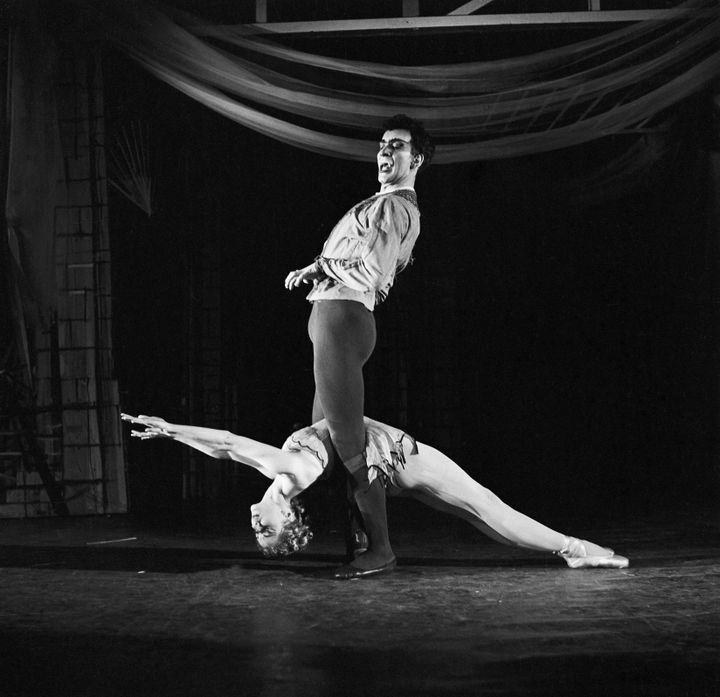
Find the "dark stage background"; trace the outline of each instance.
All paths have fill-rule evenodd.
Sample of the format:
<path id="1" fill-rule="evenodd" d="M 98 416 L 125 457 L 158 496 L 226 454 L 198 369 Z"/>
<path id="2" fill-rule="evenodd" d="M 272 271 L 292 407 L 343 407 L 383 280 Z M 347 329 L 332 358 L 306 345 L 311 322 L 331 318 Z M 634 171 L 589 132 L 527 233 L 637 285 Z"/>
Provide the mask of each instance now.
<path id="1" fill-rule="evenodd" d="M 423 227 L 413 266 L 399 276 L 389 300 L 376 310 L 380 343 L 367 371 L 367 414 L 404 427 L 420 439 L 444 450 L 487 486 L 532 515 L 560 507 L 619 514 L 645 507 L 692 506 L 717 490 L 717 315 L 718 251 L 710 220 L 710 193 L 704 151 L 708 116 L 701 100 L 680 106 L 668 137 L 673 147 L 652 173 L 619 192 L 582 184 L 585 174 L 624 150 L 635 136 L 618 136 L 568 150 L 515 160 L 432 167 L 417 180 Z M 221 372 L 225 395 L 238 395 L 224 428 L 280 445 L 290 430 L 309 421 L 313 390 L 305 295 L 282 288 L 286 273 L 313 260 L 332 226 L 347 208 L 376 190 L 375 166 L 318 156 L 264 138 L 207 110 L 153 79 L 115 54 L 106 59 L 108 144 L 121 127 L 136 119 L 149 123 L 155 201 L 151 218 L 111 191 L 115 353 L 123 411 L 157 414 L 180 422 L 191 417 L 189 368 L 193 349 L 191 317 L 203 303 L 203 279 L 211 267 L 219 280 Z M 141 515 L 173 516 L 181 512 L 181 448 L 173 444 L 128 442 L 131 509 Z M 265 486 L 250 472 L 206 504 L 245 503 Z"/>

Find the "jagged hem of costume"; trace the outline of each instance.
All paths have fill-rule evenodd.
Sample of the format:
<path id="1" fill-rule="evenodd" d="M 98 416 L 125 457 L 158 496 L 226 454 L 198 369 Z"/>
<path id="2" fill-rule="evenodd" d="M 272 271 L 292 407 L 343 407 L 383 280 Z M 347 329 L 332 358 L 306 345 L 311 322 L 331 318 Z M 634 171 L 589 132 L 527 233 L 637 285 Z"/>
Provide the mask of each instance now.
<path id="1" fill-rule="evenodd" d="M 378 477 L 384 488 L 394 484 L 393 478 L 395 473 L 406 466 L 406 457 L 403 446 L 404 439 L 408 438 L 412 444 L 412 454 L 417 452 L 416 440 L 408 434 L 402 432 L 396 440 L 391 441 L 389 435 L 384 432 L 377 433 L 373 428 L 372 434 L 369 428 L 368 430 L 365 453 L 368 470 L 368 479 L 371 484 Z M 384 448 L 373 442 L 381 436 L 392 443 L 388 450 L 386 441 Z"/>

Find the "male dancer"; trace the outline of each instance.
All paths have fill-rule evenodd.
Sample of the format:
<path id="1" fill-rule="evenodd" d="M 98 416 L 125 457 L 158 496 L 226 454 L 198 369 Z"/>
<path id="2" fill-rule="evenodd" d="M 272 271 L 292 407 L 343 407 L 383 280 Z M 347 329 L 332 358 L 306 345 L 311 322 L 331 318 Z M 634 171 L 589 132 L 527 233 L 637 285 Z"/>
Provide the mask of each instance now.
<path id="1" fill-rule="evenodd" d="M 421 124 L 405 115 L 396 115 L 385 123 L 377 154 L 379 192 L 357 204 L 341 218 L 327 238 L 321 254 L 313 263 L 288 275 L 284 285 L 290 290 L 311 282 L 313 286 L 307 298 L 312 304 L 308 329 L 314 352 L 315 394 L 312 421 L 326 420 L 333 445 L 352 481 L 354 499 L 361 514 L 369 540 L 368 549 L 335 573 L 340 578 L 354 578 L 391 570 L 396 564 L 388 536 L 384 489 L 377 480 L 370 482 L 365 458 L 364 395 L 363 368 L 375 348 L 376 332 L 373 310 L 387 296 L 397 274 L 410 263 L 413 248 L 420 231 L 420 216 L 414 186 L 418 172 L 429 164 L 435 149 Z"/>

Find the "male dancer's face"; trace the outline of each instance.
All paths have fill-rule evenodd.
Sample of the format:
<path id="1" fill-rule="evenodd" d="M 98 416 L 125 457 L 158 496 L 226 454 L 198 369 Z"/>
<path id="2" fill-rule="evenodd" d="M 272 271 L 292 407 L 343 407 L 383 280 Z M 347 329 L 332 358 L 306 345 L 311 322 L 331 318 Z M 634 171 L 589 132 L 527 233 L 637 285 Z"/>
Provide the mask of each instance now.
<path id="1" fill-rule="evenodd" d="M 405 129 L 394 129 L 385 132 L 379 142 L 379 147 L 377 155 L 378 179 L 381 185 L 381 191 L 393 187 L 414 186 L 415 177 L 422 160 L 422 156 L 413 155 L 410 132 Z"/>

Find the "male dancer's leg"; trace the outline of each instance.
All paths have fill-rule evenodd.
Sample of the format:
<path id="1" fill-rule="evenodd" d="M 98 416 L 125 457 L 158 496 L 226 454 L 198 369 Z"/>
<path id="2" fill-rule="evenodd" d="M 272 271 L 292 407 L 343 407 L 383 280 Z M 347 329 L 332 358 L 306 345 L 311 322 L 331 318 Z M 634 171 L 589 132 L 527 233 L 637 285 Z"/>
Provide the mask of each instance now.
<path id="1" fill-rule="evenodd" d="M 373 314 L 357 302 L 332 300 L 314 303 L 309 328 L 314 350 L 314 372 L 316 387 L 316 402 L 321 406 L 335 449 L 354 482 L 354 497 L 363 519 L 369 538 L 369 547 L 367 552 L 357 557 L 353 564 L 357 569 L 368 570 L 386 566 L 395 560 L 388 538 L 384 488 L 378 479 L 370 485 L 365 459 L 364 392 L 363 367 L 374 349 L 376 334 Z"/>
<path id="2" fill-rule="evenodd" d="M 355 500 L 352 483 L 344 466 L 333 467 L 331 477 L 339 495 L 344 496 L 347 505 L 344 523 L 344 536 L 348 561 L 368 550 L 368 538 L 361 515 Z M 312 424 L 316 423 L 325 418 L 317 388 L 314 395 L 312 414 Z M 340 459 L 336 451 L 333 460 L 337 463 Z"/>
<path id="3" fill-rule="evenodd" d="M 334 446 L 346 467 L 352 458 L 364 452 L 365 444 L 363 367 L 372 353 L 375 343 L 375 328 L 372 313 L 359 303 L 351 301 L 328 300 L 313 303 L 309 326 L 309 333 L 313 344 L 314 358 L 313 364 L 316 392 L 313 408 L 313 418 L 320 413 L 324 413 Z"/>

